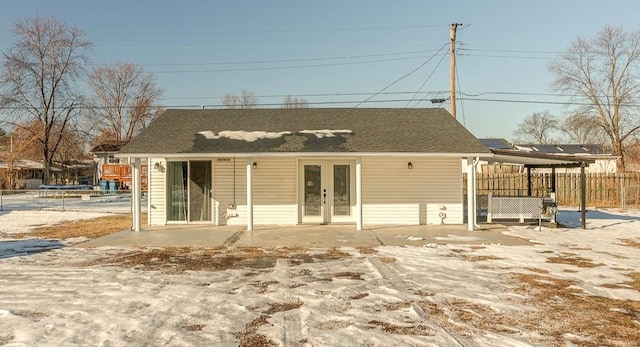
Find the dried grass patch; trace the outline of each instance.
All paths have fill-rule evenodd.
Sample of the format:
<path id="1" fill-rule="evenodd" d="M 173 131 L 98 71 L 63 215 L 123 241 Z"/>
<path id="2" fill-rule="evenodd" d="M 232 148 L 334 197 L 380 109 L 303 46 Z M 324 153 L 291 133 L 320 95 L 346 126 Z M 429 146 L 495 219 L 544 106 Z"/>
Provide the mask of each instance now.
<path id="1" fill-rule="evenodd" d="M 352 324 L 347 321 L 335 320 L 331 320 L 327 321 L 324 321 L 320 326 L 321 329 L 326 330 L 336 330 L 346 328 Z"/>
<path id="2" fill-rule="evenodd" d="M 433 296 L 436 294 L 434 293 L 429 291 L 425 291 L 421 289 L 414 292 L 415 295 L 422 296 Z"/>
<path id="3" fill-rule="evenodd" d="M 397 262 L 397 259 L 393 257 L 382 257 L 381 259 L 380 257 L 380 262 L 382 262 L 384 264 L 392 264 Z"/>
<path id="4" fill-rule="evenodd" d="M 413 325 L 403 326 L 385 322 L 374 320 L 372 320 L 367 323 L 371 325 L 370 329 L 378 328 L 387 333 L 406 335 L 431 336 L 436 336 L 432 329 L 427 326 L 421 325 Z"/>
<path id="5" fill-rule="evenodd" d="M 544 274 L 548 274 L 549 272 L 548 270 L 536 268 L 527 267 L 525 269 L 532 272 Z"/>
<path id="6" fill-rule="evenodd" d="M 635 273 L 630 273 L 626 275 L 632 279 L 632 281 L 630 282 L 625 282 L 634 288 L 636 290 L 640 291 L 640 273 L 638 272 L 633 272 Z M 640 321 L 640 316 L 638 318 Z"/>
<path id="7" fill-rule="evenodd" d="M 234 335 L 239 341 L 241 346 L 252 347 L 265 347 L 278 346 L 275 342 L 269 339 L 265 336 L 257 333 L 258 328 L 264 324 L 268 324 L 268 318 L 272 318 L 269 316 L 264 314 L 247 324 L 243 330 L 235 333 Z"/>
<path id="8" fill-rule="evenodd" d="M 356 249 L 362 254 L 376 254 L 379 252 L 370 246 L 356 246 Z"/>
<path id="9" fill-rule="evenodd" d="M 538 311 L 526 313 L 520 323 L 526 328 L 539 332 L 544 335 L 553 337 L 558 344 L 565 344 L 567 339 L 571 342 L 583 346 L 620 345 L 632 345 L 640 341 L 640 331 L 637 320 L 640 315 L 640 302 L 636 301 L 611 299 L 598 296 L 588 296 L 572 286 L 575 282 L 568 280 L 563 280 L 547 276 L 518 274 L 512 276 L 512 280 L 519 284 L 518 292 L 531 298 L 527 301 L 535 307 Z M 564 335 L 568 333 L 572 333 L 581 339 L 568 338 Z"/>
<path id="10" fill-rule="evenodd" d="M 14 340 L 14 335 L 9 334 L 9 335 L 4 336 L 0 336 L 0 346 L 5 345 Z"/>
<path id="11" fill-rule="evenodd" d="M 309 254 L 305 248 L 296 247 L 290 248 L 258 248 L 254 247 L 238 248 L 203 248 L 181 247 L 142 249 L 102 258 L 78 264 L 82 266 L 107 265 L 118 266 L 126 268 L 134 268 L 147 271 L 160 271 L 171 274 L 181 273 L 185 271 L 221 271 L 229 269 L 249 269 L 256 270 L 247 272 L 245 276 L 254 276 L 268 271 L 274 267 L 278 259 L 286 259 L 291 265 L 291 261 L 298 263 L 321 262 L 350 257 L 347 253 L 331 251 L 318 254 Z M 311 274 L 309 270 L 304 269 L 300 271 L 299 276 Z"/>
<path id="12" fill-rule="evenodd" d="M 201 324 L 192 324 L 188 325 L 184 325 L 181 327 L 188 331 L 200 331 L 207 325 Z"/>
<path id="13" fill-rule="evenodd" d="M 620 239 L 625 246 L 627 246 L 640 249 L 640 240 L 630 239 Z"/>
<path id="14" fill-rule="evenodd" d="M 588 268 L 603 266 L 605 265 L 602 263 L 594 263 L 589 259 L 588 259 L 573 255 L 561 255 L 557 257 L 551 257 L 546 260 L 549 263 L 561 264 L 572 265 L 579 267 Z"/>
<path id="15" fill-rule="evenodd" d="M 634 345 L 640 340 L 640 331 L 638 327 L 640 315 L 640 302 L 585 295 L 582 291 L 574 287 L 575 282 L 539 274 L 513 274 L 505 275 L 506 279 L 516 286 L 515 292 L 526 297 L 522 303 L 530 306 L 530 310 L 511 312 L 500 311 L 488 306 L 461 299 L 450 299 L 443 303 L 436 303 L 431 300 L 420 301 L 419 305 L 435 323 L 462 336 L 471 337 L 473 330 L 486 333 L 487 331 L 519 337 L 525 331 L 534 332 L 531 342 L 547 345 L 569 345 L 590 346 L 615 345 L 621 346 Z"/>
<path id="16" fill-rule="evenodd" d="M 406 308 L 411 307 L 411 302 L 405 302 L 407 301 L 403 302 L 388 303 L 384 305 L 385 309 L 389 311 L 394 311 Z"/>
<path id="17" fill-rule="evenodd" d="M 503 260 L 504 258 L 497 257 L 492 255 L 465 255 L 464 258 L 469 261 L 476 262 L 494 260 Z"/>
<path id="18" fill-rule="evenodd" d="M 91 219 L 70 221 L 65 222 L 51 226 L 39 227 L 29 233 L 18 236 L 27 237 L 34 237 L 50 239 L 58 239 L 63 240 L 73 238 L 85 237 L 91 239 L 100 237 L 117 232 L 130 229 L 132 225 L 132 214 L 119 214 Z M 141 219 L 146 226 L 146 214 L 142 214 Z"/>
<path id="19" fill-rule="evenodd" d="M 266 311 L 262 312 L 268 315 L 273 314 L 279 312 L 283 312 L 299 308 L 303 305 L 303 302 L 302 302 L 298 300 L 296 301 L 287 302 L 281 303 L 273 303 L 269 304 L 270 308 Z"/>
<path id="20" fill-rule="evenodd" d="M 355 272 L 350 272 L 347 271 L 343 272 L 339 272 L 331 274 L 328 274 L 326 277 L 327 279 L 332 280 L 335 278 L 346 278 L 354 280 L 363 280 L 362 275 L 363 277 L 363 273 Z"/>
<path id="21" fill-rule="evenodd" d="M 255 286 L 257 289 L 257 293 L 262 293 L 260 294 L 267 292 L 268 288 L 272 285 L 278 284 L 281 282 L 277 281 L 267 281 L 263 282 L 253 283 L 251 285 Z"/>
<path id="22" fill-rule="evenodd" d="M 640 273 L 630 273 L 626 275 L 632 280 L 621 283 L 617 283 L 605 284 L 600 285 L 600 287 L 616 289 L 632 289 L 640 291 Z M 640 316 L 638 316 L 639 320 L 640 320 Z M 640 325 L 640 321 L 639 322 L 638 324 Z"/>
<path id="23" fill-rule="evenodd" d="M 26 310 L 14 310 L 16 311 L 11 311 L 12 314 L 37 321 L 49 316 L 49 314 L 42 312 L 38 311 Z"/>
<path id="24" fill-rule="evenodd" d="M 353 295 L 349 297 L 352 300 L 358 300 L 363 298 L 369 296 L 369 293 L 360 293 Z"/>

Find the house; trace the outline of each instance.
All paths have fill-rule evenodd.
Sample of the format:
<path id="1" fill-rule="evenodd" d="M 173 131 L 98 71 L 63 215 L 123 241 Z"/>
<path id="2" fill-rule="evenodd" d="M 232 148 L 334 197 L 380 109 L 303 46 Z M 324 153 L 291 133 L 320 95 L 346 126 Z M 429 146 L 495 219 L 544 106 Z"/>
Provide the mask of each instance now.
<path id="1" fill-rule="evenodd" d="M 104 175 L 103 170 L 104 165 L 111 165 L 128 164 L 125 159 L 120 158 L 116 158 L 115 154 L 127 143 L 122 141 L 108 141 L 97 144 L 89 152 L 93 154 L 93 160 L 95 164 L 95 169 L 96 181 L 101 179 Z"/>
<path id="2" fill-rule="evenodd" d="M 29 160 L 15 160 L 12 162 L 7 162 L 0 159 L 0 171 L 2 175 L 4 183 L 9 189 L 37 189 L 43 183 L 44 167 L 42 163 Z"/>
<path id="3" fill-rule="evenodd" d="M 364 224 L 464 224 L 464 194 L 474 194 L 474 182 L 464 193 L 460 161 L 465 158 L 469 172 L 474 172 L 473 160 L 480 156 L 491 156 L 491 152 L 444 109 L 346 109 L 301 108 L 285 109 L 166 110 L 116 154 L 117 158 L 128 158 L 133 165 L 134 208 L 134 229 L 139 231 L 140 175 L 142 161 L 148 165 L 148 225 L 203 223 L 218 225 L 246 225 L 248 230 L 253 230 L 255 224 L 271 224 L 292 225 L 304 223 L 351 223 L 360 231 Z M 467 218 L 468 229 L 473 229 L 474 218 Z M 469 199 L 467 209 L 474 212 L 473 199 Z"/>
<path id="4" fill-rule="evenodd" d="M 94 168 L 94 176 L 92 184 L 96 185 L 101 181 L 112 181 L 117 182 L 119 187 L 123 189 L 131 189 L 132 167 L 125 158 L 119 158 L 114 155 L 127 143 L 123 141 L 106 141 L 95 146 L 89 151 L 93 154 Z M 146 183 L 147 167 L 143 164 L 142 181 L 143 189 L 146 189 Z"/>

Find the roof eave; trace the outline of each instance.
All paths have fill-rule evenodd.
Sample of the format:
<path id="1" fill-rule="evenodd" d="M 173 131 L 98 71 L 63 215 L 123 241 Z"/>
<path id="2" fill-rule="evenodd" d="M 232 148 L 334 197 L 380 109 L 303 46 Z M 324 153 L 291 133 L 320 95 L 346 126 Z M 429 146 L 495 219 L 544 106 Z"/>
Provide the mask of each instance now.
<path id="1" fill-rule="evenodd" d="M 207 158 L 230 157 L 263 158 L 278 157 L 358 157 L 362 156 L 371 157 L 405 157 L 409 156 L 414 157 L 453 157 L 457 158 L 462 157 L 492 157 L 494 154 L 485 152 L 481 153 L 448 153 L 438 152 L 434 153 L 416 152 L 264 152 L 256 153 L 121 153 L 115 154 L 115 158 L 165 158 L 169 159 L 176 158 Z"/>

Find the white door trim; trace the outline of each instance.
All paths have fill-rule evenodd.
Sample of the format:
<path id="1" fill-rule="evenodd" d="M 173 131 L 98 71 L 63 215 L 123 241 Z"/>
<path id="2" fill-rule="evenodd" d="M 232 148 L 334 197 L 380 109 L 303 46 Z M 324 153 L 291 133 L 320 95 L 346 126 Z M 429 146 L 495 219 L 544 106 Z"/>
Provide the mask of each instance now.
<path id="1" fill-rule="evenodd" d="M 307 159 L 298 160 L 298 176 L 297 180 L 298 184 L 297 188 L 298 192 L 298 223 L 320 224 L 333 223 L 352 223 L 356 222 L 356 203 L 357 199 L 355 195 L 357 191 L 355 177 L 355 172 L 356 160 L 332 159 L 323 159 L 319 160 Z M 337 165 L 349 165 L 349 215 L 335 215 L 334 196 L 335 191 L 334 182 L 334 167 Z M 306 185 L 314 182 L 306 182 L 305 177 L 305 166 L 314 165 L 320 166 L 320 186 L 319 190 L 320 208 L 320 216 L 305 216 L 305 191 Z"/>

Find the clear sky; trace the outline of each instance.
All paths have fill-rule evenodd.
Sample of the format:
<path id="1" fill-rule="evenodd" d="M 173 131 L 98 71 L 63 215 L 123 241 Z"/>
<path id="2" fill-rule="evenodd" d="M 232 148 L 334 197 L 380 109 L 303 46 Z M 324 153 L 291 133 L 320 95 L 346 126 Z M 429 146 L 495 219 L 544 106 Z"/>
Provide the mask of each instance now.
<path id="1" fill-rule="evenodd" d="M 503 137 L 510 140 L 517 123 L 531 113 L 548 110 L 560 117 L 568 110 L 552 103 L 564 100 L 551 94 L 552 76 L 546 68 L 578 36 L 591 38 L 606 25 L 621 26 L 630 31 L 640 28 L 640 2 L 611 0 L 461 1 L 435 1 L 331 0 L 325 1 L 277 0 L 266 1 L 126 0 L 91 1 L 83 0 L 3 0 L 0 7 L 0 50 L 5 51 L 15 40 L 11 32 L 14 21 L 25 17 L 54 15 L 86 32 L 86 37 L 95 43 L 90 59 L 97 65 L 124 62 L 136 63 L 154 74 L 159 85 L 165 92 L 161 103 L 167 107 L 216 107 L 226 92 L 238 93 L 244 88 L 254 92 L 264 107 L 274 107 L 286 95 L 300 96 L 308 100 L 312 107 L 355 107 L 359 102 L 370 99 L 357 107 L 434 107 L 433 103 L 419 99 L 449 98 L 449 58 L 447 50 L 450 23 L 463 23 L 458 32 L 458 91 L 462 93 L 458 105 L 458 118 L 476 137 Z M 379 95 L 374 94 L 408 74 Z M 449 109 L 449 102 L 440 105 Z"/>

